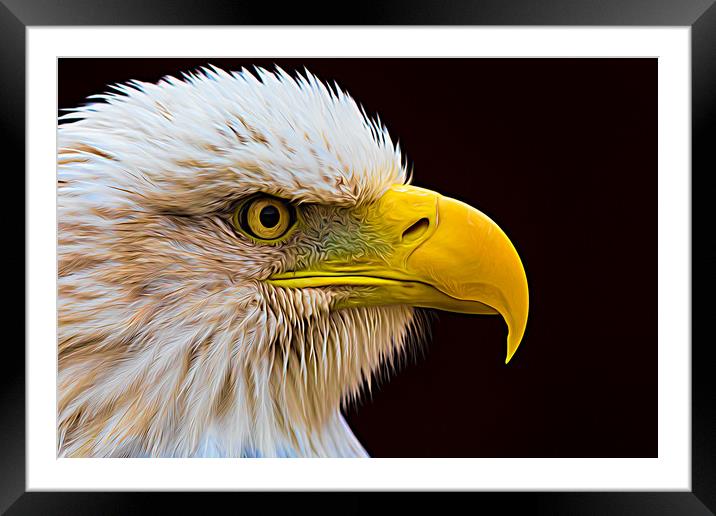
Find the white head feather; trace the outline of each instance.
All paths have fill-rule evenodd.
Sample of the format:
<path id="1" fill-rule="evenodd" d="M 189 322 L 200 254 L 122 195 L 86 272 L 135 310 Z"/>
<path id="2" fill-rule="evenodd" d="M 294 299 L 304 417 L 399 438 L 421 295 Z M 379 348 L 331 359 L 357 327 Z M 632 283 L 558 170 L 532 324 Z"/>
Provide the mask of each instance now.
<path id="1" fill-rule="evenodd" d="M 365 454 L 339 414 L 341 402 L 356 396 L 365 380 L 402 348 L 412 327 L 420 326 L 410 307 L 331 309 L 341 289 L 280 290 L 261 281 L 280 268 L 330 255 L 333 233 L 361 234 L 350 210 L 379 197 L 390 185 L 405 182 L 404 160 L 383 126 L 369 119 L 353 100 L 339 89 L 331 90 L 309 73 L 294 79 L 284 72 L 228 73 L 214 68 L 181 79 L 167 78 L 157 84 L 135 82 L 115 88 L 117 93 L 95 96 L 100 102 L 81 107 L 62 117 L 58 138 L 59 308 L 58 453 L 64 456 L 171 456 L 224 455 L 358 456 Z M 309 207 L 316 223 L 312 231 L 283 246 L 261 246 L 233 232 L 225 216 L 239 200 L 257 192 L 278 196 Z"/>

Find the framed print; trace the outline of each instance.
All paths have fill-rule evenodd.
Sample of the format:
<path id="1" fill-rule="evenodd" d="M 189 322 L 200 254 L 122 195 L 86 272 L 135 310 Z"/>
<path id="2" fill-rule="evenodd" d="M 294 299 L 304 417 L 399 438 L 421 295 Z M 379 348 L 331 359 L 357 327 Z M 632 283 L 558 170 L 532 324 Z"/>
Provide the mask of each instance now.
<path id="1" fill-rule="evenodd" d="M 3 506 L 10 514 L 126 511 L 159 495 L 133 491 L 460 491 L 505 509 L 554 513 L 707 514 L 715 509 L 712 384 L 704 342 L 692 330 L 693 315 L 709 305 L 692 303 L 692 271 L 706 269 L 691 228 L 701 226 L 698 180 L 712 166 L 714 9 L 709 3 L 570 8 L 515 11 L 476 3 L 448 9 L 424 3 L 393 11 L 362 11 L 360 20 L 237 12 L 236 6 L 151 3 L 126 7 L 4 2 L 2 10 L 7 149 L 27 149 L 16 168 L 26 170 L 27 347 L 6 377 Z M 370 494 L 351 493 L 347 507 L 358 513 L 370 504 Z M 706 292 L 712 275 L 700 274 L 693 293 Z"/>

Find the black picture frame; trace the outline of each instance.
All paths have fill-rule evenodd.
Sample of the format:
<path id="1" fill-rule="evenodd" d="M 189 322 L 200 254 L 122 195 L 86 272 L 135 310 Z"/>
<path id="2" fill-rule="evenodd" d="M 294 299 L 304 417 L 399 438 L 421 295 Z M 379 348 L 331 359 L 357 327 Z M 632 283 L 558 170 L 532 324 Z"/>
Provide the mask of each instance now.
<path id="1" fill-rule="evenodd" d="M 708 252 L 705 230 L 708 225 L 706 176 L 716 170 L 716 159 L 712 144 L 716 139 L 716 8 L 713 0 L 555 0 L 474 1 L 448 4 L 425 0 L 363 3 L 351 10 L 301 2 L 279 8 L 269 4 L 224 0 L 118 0 L 1 0 L 0 5 L 0 108 L 2 112 L 2 141 L 8 150 L 23 149 L 25 136 L 25 29 L 30 26 L 113 25 L 527 25 L 690 26 L 692 39 L 692 280 L 692 323 L 692 486 L 691 492 L 489 493 L 460 493 L 448 502 L 478 508 L 497 507 L 501 513 L 522 512 L 553 514 L 713 514 L 716 509 L 716 387 L 709 357 L 710 342 L 702 337 L 706 319 L 714 304 L 705 296 L 716 287 L 716 277 L 710 269 L 716 256 Z M 194 512 L 187 494 L 175 493 L 105 493 L 25 492 L 25 355 L 22 347 L 7 340 L 4 353 L 0 410 L 0 509 L 11 514 L 120 514 L 150 511 L 153 503 L 161 503 L 165 513 L 175 507 Z M 241 496 L 241 503 L 269 504 L 273 507 L 311 507 L 319 503 L 340 503 L 340 513 L 364 512 L 383 502 L 376 493 L 350 493 L 332 501 L 333 495 L 306 493 L 289 497 L 272 494 L 200 494 L 199 507 L 227 502 L 229 496 Z M 24 152 L 6 152 L 6 172 L 25 170 Z M 8 271 L 25 267 L 24 245 L 6 256 Z M 400 501 L 404 510 L 424 506 L 424 494 L 414 493 Z M 14 222 L 5 232 L 16 231 L 25 239 L 25 226 Z M 12 188 L 23 185 L 15 174 Z"/>

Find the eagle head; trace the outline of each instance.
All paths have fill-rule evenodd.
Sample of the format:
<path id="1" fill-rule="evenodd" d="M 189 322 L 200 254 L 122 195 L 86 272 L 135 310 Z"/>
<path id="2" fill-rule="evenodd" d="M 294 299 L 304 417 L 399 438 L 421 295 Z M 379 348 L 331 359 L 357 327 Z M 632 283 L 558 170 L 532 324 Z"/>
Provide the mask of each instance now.
<path id="1" fill-rule="evenodd" d="M 58 455 L 63 456 L 365 456 L 340 414 L 341 404 L 355 397 L 381 364 L 390 364 L 422 324 L 414 306 L 470 313 L 500 314 L 508 324 L 508 361 L 523 337 L 529 308 L 526 275 L 515 249 L 500 228 L 484 214 L 466 204 L 408 184 L 403 157 L 383 125 L 369 118 L 353 99 L 336 86 L 330 88 L 309 73 L 296 76 L 261 69 L 231 73 L 214 68 L 153 84 L 132 81 L 61 117 L 58 133 Z"/>

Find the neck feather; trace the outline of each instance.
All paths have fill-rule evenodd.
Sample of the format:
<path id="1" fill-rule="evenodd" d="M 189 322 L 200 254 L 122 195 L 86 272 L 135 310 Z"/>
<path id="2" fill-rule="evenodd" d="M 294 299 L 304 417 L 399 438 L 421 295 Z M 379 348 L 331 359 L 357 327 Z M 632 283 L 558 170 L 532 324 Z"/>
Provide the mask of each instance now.
<path id="1" fill-rule="evenodd" d="M 161 308 L 146 306 L 117 306 L 114 310 L 65 313 L 61 307 L 59 374 L 59 455 L 64 456 L 350 456 L 366 455 L 339 413 L 342 404 L 356 399 L 364 388 L 370 389 L 371 377 L 382 364 L 392 365 L 396 355 L 404 350 L 410 332 L 421 327 L 411 307 L 368 307 L 331 311 L 329 295 L 320 291 L 284 290 L 256 283 L 227 292 L 189 294 L 185 291 L 180 304 L 163 303 Z M 133 324 L 115 324 L 106 319 L 110 313 L 118 320 L 135 319 Z M 88 334 L 87 327 L 109 330 Z M 226 304 L 228 294 L 236 303 Z"/>

